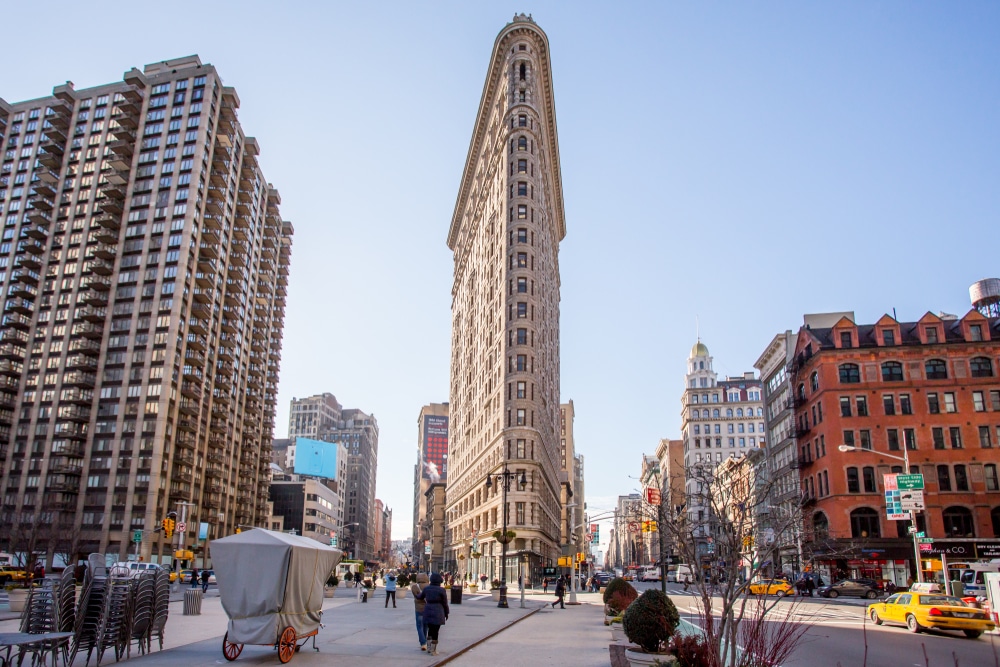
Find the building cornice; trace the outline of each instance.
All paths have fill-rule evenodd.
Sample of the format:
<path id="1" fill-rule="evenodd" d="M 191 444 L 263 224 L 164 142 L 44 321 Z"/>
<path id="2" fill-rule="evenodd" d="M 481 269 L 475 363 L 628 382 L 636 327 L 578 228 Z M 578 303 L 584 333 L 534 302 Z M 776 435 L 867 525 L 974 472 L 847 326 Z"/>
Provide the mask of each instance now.
<path id="1" fill-rule="evenodd" d="M 545 131 L 549 153 L 548 160 L 554 200 L 553 204 L 559 241 L 565 237 L 566 229 L 559 149 L 548 38 L 545 33 L 530 19 L 515 17 L 515 21 L 506 25 L 496 38 L 485 85 L 483 91 L 458 195 L 447 239 L 448 247 L 455 251 L 460 233 L 462 220 L 475 179 L 477 161 L 487 136 L 492 101 L 503 82 L 508 44 L 516 37 L 530 34 L 537 49 L 541 75 L 539 85 L 543 105 L 540 112 L 545 122 Z"/>

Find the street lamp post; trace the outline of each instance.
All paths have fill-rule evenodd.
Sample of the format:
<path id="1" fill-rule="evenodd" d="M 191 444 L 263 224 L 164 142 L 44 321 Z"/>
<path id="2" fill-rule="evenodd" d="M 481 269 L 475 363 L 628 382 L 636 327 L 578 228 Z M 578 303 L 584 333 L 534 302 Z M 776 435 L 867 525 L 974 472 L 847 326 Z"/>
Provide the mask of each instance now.
<path id="1" fill-rule="evenodd" d="M 916 510 L 911 509 L 909 512 L 911 523 L 910 533 L 913 541 L 916 573 L 918 582 L 924 582 L 921 564 L 920 555 L 919 544 L 917 540 L 917 529 Z M 868 451 L 874 454 L 903 462 L 905 469 L 905 474 L 910 474 L 910 467 L 908 457 L 908 450 L 906 446 L 903 447 L 903 457 L 882 452 L 875 452 L 871 450 L 864 450 L 855 446 L 841 445 L 837 449 L 842 452 L 849 452 Z M 947 570 L 943 574 L 947 579 Z"/>
<path id="2" fill-rule="evenodd" d="M 515 472 L 509 471 L 506 461 L 502 472 L 487 475 L 486 486 L 487 492 L 491 490 L 494 483 L 501 485 L 502 491 L 502 507 L 501 560 L 500 595 L 498 608 L 508 608 L 506 578 L 506 560 L 508 539 L 508 509 L 507 496 L 512 482 L 517 479 L 518 488 L 523 490 L 527 484 L 525 472 L 521 471 L 520 476 Z"/>

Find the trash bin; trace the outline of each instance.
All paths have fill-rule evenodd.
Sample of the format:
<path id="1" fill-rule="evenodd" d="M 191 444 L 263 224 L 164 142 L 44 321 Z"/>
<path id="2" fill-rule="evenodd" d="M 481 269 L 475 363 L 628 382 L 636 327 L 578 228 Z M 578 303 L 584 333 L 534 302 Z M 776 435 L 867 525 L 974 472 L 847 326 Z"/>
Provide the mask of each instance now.
<path id="1" fill-rule="evenodd" d="M 183 615 L 200 615 L 201 611 L 201 604 L 203 596 L 203 592 L 199 589 L 192 589 L 184 592 L 183 609 Z"/>
<path id="2" fill-rule="evenodd" d="M 454 584 L 451 588 L 450 604 L 462 604 L 462 600 L 463 586 L 454 586 Z"/>

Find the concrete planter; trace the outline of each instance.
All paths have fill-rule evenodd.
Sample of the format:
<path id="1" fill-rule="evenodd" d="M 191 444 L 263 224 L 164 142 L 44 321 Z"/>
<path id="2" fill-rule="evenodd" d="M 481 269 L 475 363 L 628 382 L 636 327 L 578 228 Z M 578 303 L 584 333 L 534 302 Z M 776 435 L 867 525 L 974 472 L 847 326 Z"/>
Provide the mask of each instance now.
<path id="1" fill-rule="evenodd" d="M 8 591 L 9 601 L 9 607 L 11 612 L 22 612 L 25 608 L 29 590 L 25 588 L 15 588 Z"/>
<path id="2" fill-rule="evenodd" d="M 627 638 L 621 623 L 612 623 L 611 626 L 612 638 L 614 642 L 627 642 Z"/>
<path id="3" fill-rule="evenodd" d="M 324 588 L 324 598 L 333 598 L 335 594 L 336 587 L 326 586 Z"/>
<path id="4" fill-rule="evenodd" d="M 493 601 L 498 602 L 500 601 L 500 590 L 498 589 L 492 589 L 491 592 L 492 597 Z"/>
<path id="5" fill-rule="evenodd" d="M 653 667 L 657 665 L 669 666 L 678 664 L 676 658 L 673 654 L 663 653 L 647 653 L 639 651 L 635 651 L 627 649 L 625 652 L 626 657 L 631 667 Z"/>
<path id="6" fill-rule="evenodd" d="M 402 587 L 397 589 L 396 594 L 396 598 L 401 600 L 406 598 L 408 590 L 408 588 Z"/>

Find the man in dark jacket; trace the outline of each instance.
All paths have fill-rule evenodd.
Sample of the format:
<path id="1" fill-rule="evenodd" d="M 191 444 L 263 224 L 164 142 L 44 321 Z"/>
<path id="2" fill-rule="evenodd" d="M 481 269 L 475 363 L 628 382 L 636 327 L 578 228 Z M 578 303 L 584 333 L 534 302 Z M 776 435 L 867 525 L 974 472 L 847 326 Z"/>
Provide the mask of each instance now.
<path id="1" fill-rule="evenodd" d="M 201 572 L 201 577 L 202 587 L 203 593 L 207 593 L 210 577 L 210 571 L 204 568 Z"/>
<path id="2" fill-rule="evenodd" d="M 555 592 L 557 599 L 551 603 L 553 608 L 559 603 L 561 609 L 565 609 L 564 603 L 564 599 L 566 587 L 564 577 L 557 578 Z"/>
<path id="3" fill-rule="evenodd" d="M 450 613 L 446 590 L 441 586 L 443 579 L 439 573 L 431 573 L 430 578 L 430 584 L 414 597 L 424 601 L 425 605 L 424 612 L 424 622 L 427 631 L 428 643 L 427 652 L 431 655 L 436 655 L 438 643 L 440 626 L 444 625 Z"/>

